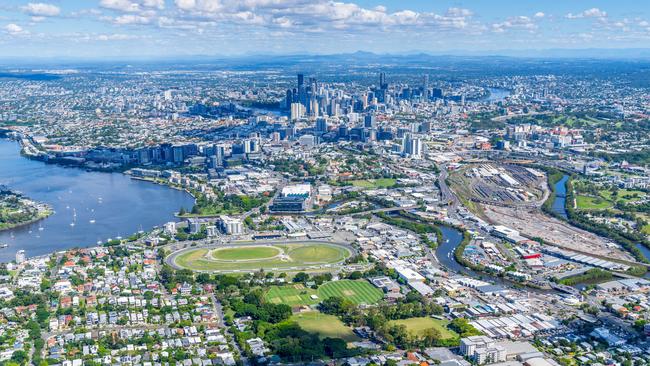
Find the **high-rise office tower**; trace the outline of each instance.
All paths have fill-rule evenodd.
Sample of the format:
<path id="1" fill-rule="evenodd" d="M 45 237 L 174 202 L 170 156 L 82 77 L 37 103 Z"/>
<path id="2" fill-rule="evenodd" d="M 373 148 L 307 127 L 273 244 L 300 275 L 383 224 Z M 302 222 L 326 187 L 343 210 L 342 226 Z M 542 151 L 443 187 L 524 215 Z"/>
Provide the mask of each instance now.
<path id="1" fill-rule="evenodd" d="M 306 89 L 304 83 L 304 75 L 302 74 L 298 74 L 298 88 L 297 93 L 298 93 L 296 102 L 300 103 L 304 106 L 307 106 L 307 102 Z"/>
<path id="2" fill-rule="evenodd" d="M 288 89 L 286 92 L 286 100 L 285 105 L 287 109 L 290 109 L 292 104 L 294 100 L 293 93 L 291 89 Z"/>
<path id="3" fill-rule="evenodd" d="M 309 110 L 310 116 L 317 117 L 315 118 L 319 117 L 319 105 L 318 100 L 312 97 L 311 101 L 310 102 L 310 108 Z"/>
<path id="4" fill-rule="evenodd" d="M 328 131 L 328 127 L 326 118 L 322 118 L 322 117 L 316 119 L 316 124 L 315 128 L 316 132 L 322 134 L 322 133 L 326 133 Z"/>
<path id="5" fill-rule="evenodd" d="M 297 120 L 303 118 L 303 117 L 305 113 L 305 108 L 303 104 L 299 103 L 292 103 L 291 106 L 291 120 Z"/>
<path id="6" fill-rule="evenodd" d="M 375 120 L 375 116 L 371 114 L 369 114 L 364 117 L 364 127 L 369 128 L 374 128 L 375 126 L 376 121 Z"/>

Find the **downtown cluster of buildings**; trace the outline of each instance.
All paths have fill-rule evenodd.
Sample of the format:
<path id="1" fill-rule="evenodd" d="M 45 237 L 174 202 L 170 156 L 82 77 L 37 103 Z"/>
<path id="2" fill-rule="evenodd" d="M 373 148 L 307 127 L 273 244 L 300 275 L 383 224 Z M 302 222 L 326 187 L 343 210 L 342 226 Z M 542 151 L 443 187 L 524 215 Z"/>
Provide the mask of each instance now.
<path id="1" fill-rule="evenodd" d="M 145 72 L 132 84 L 107 75 L 74 74 L 61 83 L 24 80 L 3 81 L 0 90 L 0 119 L 18 125 L 2 132 L 21 141 L 24 155 L 46 161 L 99 169 L 127 171 L 132 177 L 185 190 L 208 203 L 180 219 L 155 229 L 124 247 L 126 253 L 104 248 L 72 250 L 30 260 L 21 252 L 0 281 L 1 314 L 0 334 L 13 341 L 0 345 L 0 361 L 9 360 L 31 342 L 24 325 L 36 317 L 39 306 L 50 314 L 42 329 L 41 357 L 52 365 L 73 366 L 89 365 L 202 366 L 243 363 L 241 345 L 234 343 L 210 287 L 184 281 L 166 289 L 156 248 L 212 247 L 233 241 L 318 240 L 350 243 L 366 262 L 309 267 L 309 271 L 339 273 L 369 270 L 369 263 L 383 265 L 396 276 L 372 276 L 366 280 L 384 292 L 382 303 L 395 305 L 411 291 L 444 309 L 441 320 L 464 318 L 484 335 L 461 338 L 459 348 L 434 347 L 407 353 L 389 351 L 331 362 L 361 365 L 392 360 L 401 365 L 432 362 L 444 364 L 555 365 L 553 359 L 572 364 L 619 364 L 630 358 L 643 365 L 650 357 L 648 314 L 650 283 L 626 273 L 636 262 L 620 245 L 541 214 L 540 207 L 551 194 L 542 167 L 591 176 L 594 183 L 647 190 L 649 170 L 640 163 L 610 162 L 597 154 L 627 153 L 647 148 L 649 137 L 627 130 L 612 132 L 608 122 L 624 117 L 630 123 L 648 118 L 642 90 L 610 77 L 600 83 L 575 76 L 535 75 L 480 77 L 450 82 L 418 73 L 403 77 L 371 72 L 364 79 L 317 81 L 318 73 L 310 77 L 259 71 L 180 74 Z M 621 275 L 585 288 L 556 285 L 596 269 Z M 26 289 L 35 293 L 53 290 L 55 295 L 40 304 L 7 306 Z M 257 358 L 274 359 L 272 344 L 253 337 L 243 346 Z M 443 236 L 417 225 L 400 225 L 400 219 L 418 224 L 437 222 L 455 227 L 460 237 Z M 233 197 L 259 200 L 253 207 L 220 205 Z M 363 343 L 380 350 L 384 341 L 367 335 Z M 234 318 L 235 326 L 245 330 L 252 319 Z M 595 110 L 603 115 L 576 117 L 576 113 Z M 464 230 L 470 236 L 456 254 Z M 268 283 L 285 283 L 285 278 L 268 278 Z M 571 120 L 556 121 L 562 114 L 572 114 Z M 515 164 L 538 165 L 535 169 Z"/>

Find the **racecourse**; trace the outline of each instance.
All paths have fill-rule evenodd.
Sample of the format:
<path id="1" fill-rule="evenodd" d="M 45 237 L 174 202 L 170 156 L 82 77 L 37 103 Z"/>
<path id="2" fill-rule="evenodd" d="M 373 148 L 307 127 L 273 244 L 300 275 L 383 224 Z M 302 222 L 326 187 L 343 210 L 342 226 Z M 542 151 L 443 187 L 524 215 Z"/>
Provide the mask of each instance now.
<path id="1" fill-rule="evenodd" d="M 348 258 L 354 254 L 354 250 L 346 244 L 323 241 L 316 241 L 305 240 L 301 241 L 285 241 L 233 243 L 216 246 L 193 247 L 182 249 L 171 254 L 167 257 L 166 262 L 177 269 L 188 269 L 205 272 L 232 273 L 240 273 L 253 272 L 262 269 L 266 271 L 284 271 L 288 272 L 303 271 L 322 271 L 335 270 Z"/>

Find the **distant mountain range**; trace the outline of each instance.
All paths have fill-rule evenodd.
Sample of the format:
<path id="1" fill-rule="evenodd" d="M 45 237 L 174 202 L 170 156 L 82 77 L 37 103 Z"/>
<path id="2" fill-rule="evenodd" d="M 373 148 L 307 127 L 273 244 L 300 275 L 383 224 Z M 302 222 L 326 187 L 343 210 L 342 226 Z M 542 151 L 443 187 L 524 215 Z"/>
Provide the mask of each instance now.
<path id="1" fill-rule="evenodd" d="M 248 68 L 281 67 L 295 65 L 349 65 L 366 66 L 375 64 L 400 66 L 469 64 L 478 65 L 485 63 L 499 66 L 509 64 L 515 59 L 538 63 L 537 60 L 557 60 L 561 62 L 573 60 L 602 63 L 608 61 L 628 63 L 650 63 L 650 49 L 641 48 L 635 49 L 594 49 L 555 49 L 521 50 L 471 51 L 464 50 L 443 51 L 436 53 L 415 51 L 407 53 L 384 54 L 362 51 L 351 53 L 329 54 L 253 54 L 232 56 L 204 55 L 171 57 L 103 58 L 99 59 L 79 58 L 59 58 L 33 57 L 28 59 L 15 57 L 0 58 L 0 68 L 9 71 L 13 69 L 26 71 L 42 69 L 89 68 L 97 67 L 106 68 L 124 68 L 151 65 L 159 65 L 165 67 L 204 68 L 224 67 L 238 69 Z"/>
<path id="2" fill-rule="evenodd" d="M 618 49 L 606 48 L 565 49 L 558 48 L 554 49 L 536 49 L 520 50 L 514 49 L 492 50 L 451 50 L 436 52 L 414 50 L 410 52 L 398 53 L 378 53 L 363 51 L 359 51 L 352 53 L 330 54 L 318 54 L 304 53 L 300 54 L 262 53 L 226 56 L 222 55 L 167 56 L 155 57 L 151 56 L 135 57 L 104 57 L 98 58 L 50 57 L 0 57 L 0 62 L 6 64 L 19 61 L 35 63 L 42 63 L 53 62 L 57 63 L 78 62 L 91 62 L 95 63 L 120 61 L 125 62 L 148 62 L 157 61 L 161 62 L 200 61 L 206 62 L 243 60 L 248 61 L 263 61 L 271 58 L 276 62 L 283 60 L 290 61 L 307 61 L 312 60 L 321 61 L 327 59 L 336 60 L 379 61 L 408 59 L 413 60 L 437 58 L 493 57 L 518 58 L 582 58 L 605 59 L 650 59 L 650 48 L 624 48 Z"/>

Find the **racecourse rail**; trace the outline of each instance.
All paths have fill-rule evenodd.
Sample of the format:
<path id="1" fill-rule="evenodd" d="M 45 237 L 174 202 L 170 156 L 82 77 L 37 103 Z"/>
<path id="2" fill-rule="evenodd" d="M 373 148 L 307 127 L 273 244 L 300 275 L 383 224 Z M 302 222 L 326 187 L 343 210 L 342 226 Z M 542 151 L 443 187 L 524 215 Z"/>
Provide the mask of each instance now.
<path id="1" fill-rule="evenodd" d="M 165 262 L 175 269 L 188 269 L 199 272 L 216 273 L 250 273 L 263 269 L 267 271 L 284 271 L 288 272 L 303 271 L 335 271 L 349 258 L 357 254 L 357 250 L 347 243 L 319 240 L 264 240 L 261 241 L 231 242 L 219 245 L 215 244 L 200 245 L 183 248 L 172 253 L 166 257 Z M 238 249 L 248 247 L 269 247 L 281 249 L 283 254 L 256 259 L 221 259 L 217 258 L 209 259 L 201 258 L 202 262 L 216 266 L 213 268 L 194 268 L 190 265 L 184 265 L 178 261 L 180 256 L 196 251 L 207 251 L 202 257 L 213 255 L 224 249 Z M 292 250 L 311 247 L 325 246 L 343 251 L 341 257 L 330 262 L 306 261 L 299 261 L 293 266 L 283 265 L 285 255 L 283 247 L 287 247 L 287 255 Z M 240 262 L 244 268 L 231 268 L 221 269 L 215 267 L 227 264 L 231 267 Z M 252 267 L 255 261 L 259 261 L 259 266 Z M 286 261 L 288 264 L 292 260 L 289 256 Z M 274 261 L 269 265 L 268 260 Z M 291 247 L 298 247 L 290 250 Z"/>

